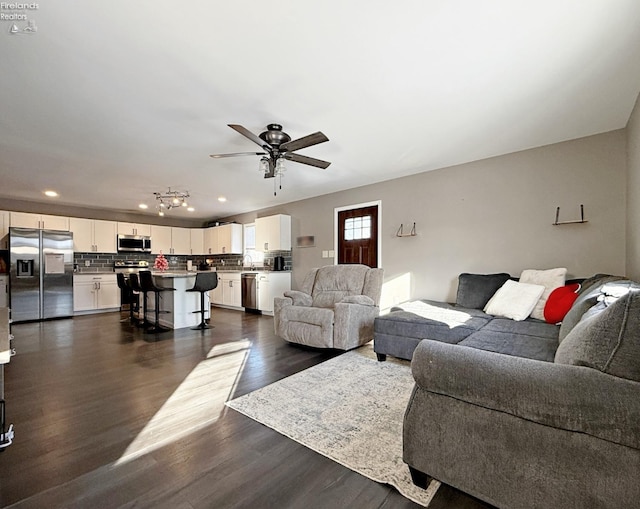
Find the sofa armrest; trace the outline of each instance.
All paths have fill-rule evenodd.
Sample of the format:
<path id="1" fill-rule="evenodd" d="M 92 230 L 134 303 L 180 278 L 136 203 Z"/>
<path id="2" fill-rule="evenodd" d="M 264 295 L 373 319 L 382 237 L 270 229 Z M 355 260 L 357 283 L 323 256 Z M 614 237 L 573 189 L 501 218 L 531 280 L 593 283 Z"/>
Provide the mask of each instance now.
<path id="1" fill-rule="evenodd" d="M 470 404 L 505 413 L 555 428 L 588 434 L 602 439 L 635 448 L 640 448 L 640 435 L 638 431 L 640 420 L 640 383 L 612 376 L 587 367 L 558 364 L 505 355 L 472 348 L 424 339 L 415 350 L 411 366 L 413 376 L 419 389 L 453 398 Z"/>
<path id="2" fill-rule="evenodd" d="M 352 304 L 357 304 L 367 306 L 375 306 L 375 303 L 373 299 L 365 295 L 351 295 L 353 296 L 348 296 L 342 299 L 339 303 Z"/>
<path id="3" fill-rule="evenodd" d="M 299 306 L 304 306 L 308 307 L 312 305 L 313 300 L 312 296 L 300 291 L 294 290 L 284 291 L 284 296 L 290 298 L 292 301 L 292 305 Z"/>
<path id="4" fill-rule="evenodd" d="M 372 340 L 374 331 L 374 320 L 379 314 L 379 308 L 376 306 L 339 302 L 334 306 L 334 348 L 337 348 L 346 350 L 357 347 Z"/>

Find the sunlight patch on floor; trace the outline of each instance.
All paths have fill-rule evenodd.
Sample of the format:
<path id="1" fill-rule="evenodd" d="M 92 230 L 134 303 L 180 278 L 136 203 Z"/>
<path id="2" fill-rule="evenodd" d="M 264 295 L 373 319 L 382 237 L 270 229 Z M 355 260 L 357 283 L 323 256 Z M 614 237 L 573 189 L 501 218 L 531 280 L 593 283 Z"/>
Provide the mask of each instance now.
<path id="1" fill-rule="evenodd" d="M 206 358 L 196 366 L 131 443 L 120 458 L 116 461 L 115 465 L 123 464 L 186 436 L 218 420 L 225 408 L 225 403 L 233 393 L 236 384 L 250 351 L 251 340 L 245 340 L 216 345 L 208 352 Z"/>

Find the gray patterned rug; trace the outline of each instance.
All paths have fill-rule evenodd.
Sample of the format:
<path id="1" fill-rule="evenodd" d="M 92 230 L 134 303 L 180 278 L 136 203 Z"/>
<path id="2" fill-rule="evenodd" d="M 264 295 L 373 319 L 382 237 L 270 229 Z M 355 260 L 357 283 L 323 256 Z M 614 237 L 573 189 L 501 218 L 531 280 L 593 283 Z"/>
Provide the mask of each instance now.
<path id="1" fill-rule="evenodd" d="M 351 351 L 226 403 L 230 407 L 323 455 L 377 482 L 393 485 L 404 496 L 426 507 L 441 484 L 434 479 L 425 491 L 412 484 L 407 465 L 402 461 L 402 425 L 403 417 L 413 385 L 409 362 L 388 358 L 387 362 L 378 362 L 370 344 Z"/>

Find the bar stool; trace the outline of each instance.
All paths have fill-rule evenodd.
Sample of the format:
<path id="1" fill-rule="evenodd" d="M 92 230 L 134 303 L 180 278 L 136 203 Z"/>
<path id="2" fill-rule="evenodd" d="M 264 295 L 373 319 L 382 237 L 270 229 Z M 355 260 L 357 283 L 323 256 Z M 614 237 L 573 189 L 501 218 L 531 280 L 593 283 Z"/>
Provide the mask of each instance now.
<path id="1" fill-rule="evenodd" d="M 122 272 L 118 272 L 116 275 L 116 280 L 118 283 L 118 288 L 120 288 L 120 311 L 122 311 L 122 305 L 128 303 L 129 303 L 129 309 L 131 309 L 131 301 L 133 300 L 131 296 L 131 289 L 127 286 L 127 282 Z M 123 322 L 127 322 L 129 320 L 125 319 L 119 321 Z"/>
<path id="2" fill-rule="evenodd" d="M 131 313 L 132 324 L 133 323 L 140 327 L 149 327 L 151 324 L 147 321 L 146 317 L 147 309 L 147 294 L 142 289 L 139 280 L 139 276 L 135 273 L 131 273 L 129 279 L 129 283 L 131 287 L 133 293 L 137 295 L 137 309 L 136 309 L 138 317 L 137 320 L 134 319 Z M 140 320 L 140 307 L 139 296 L 142 292 L 143 296 L 143 316 Z"/>
<path id="3" fill-rule="evenodd" d="M 160 326 L 159 320 L 160 306 L 160 293 L 167 291 L 175 291 L 175 288 L 169 288 L 159 287 L 155 285 L 152 275 L 150 271 L 139 271 L 140 285 L 144 293 L 145 291 L 145 300 L 147 297 L 147 292 L 155 292 L 155 323 L 144 331 L 147 333 L 156 333 L 165 332 L 171 329 Z M 146 309 L 145 311 L 145 322 L 146 320 Z M 170 311 L 162 311 L 167 313 Z"/>
<path id="4" fill-rule="evenodd" d="M 201 313 L 201 323 L 197 326 L 192 328 L 192 330 L 202 330 L 212 328 L 205 322 L 205 304 L 204 293 L 216 288 L 218 284 L 217 272 L 213 271 L 201 272 L 197 273 L 193 288 L 185 290 L 188 292 L 200 292 L 200 310 L 194 311 L 193 313 Z"/>

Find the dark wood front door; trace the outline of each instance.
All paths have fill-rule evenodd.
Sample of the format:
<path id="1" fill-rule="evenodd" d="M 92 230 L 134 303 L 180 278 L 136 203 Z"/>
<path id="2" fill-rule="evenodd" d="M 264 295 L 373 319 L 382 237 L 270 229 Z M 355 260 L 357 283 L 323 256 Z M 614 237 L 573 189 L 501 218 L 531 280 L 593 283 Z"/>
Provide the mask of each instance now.
<path id="1" fill-rule="evenodd" d="M 374 268 L 378 266 L 378 205 L 348 210 L 338 212 L 338 264 L 363 264 Z"/>

